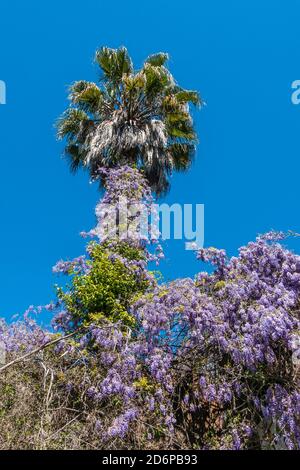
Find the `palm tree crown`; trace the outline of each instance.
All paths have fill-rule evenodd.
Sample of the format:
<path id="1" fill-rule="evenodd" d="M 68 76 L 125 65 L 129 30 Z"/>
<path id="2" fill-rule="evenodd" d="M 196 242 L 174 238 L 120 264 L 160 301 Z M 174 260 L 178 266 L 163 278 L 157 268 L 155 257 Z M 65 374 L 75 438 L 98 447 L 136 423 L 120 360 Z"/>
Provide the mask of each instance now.
<path id="1" fill-rule="evenodd" d="M 189 104 L 202 105 L 198 92 L 186 90 L 178 86 L 166 66 L 168 55 L 164 53 L 155 54 L 148 57 L 140 70 L 135 71 L 126 48 L 113 49 L 104 47 L 96 51 L 96 61 L 102 72 L 99 86 L 92 82 L 78 81 L 71 85 L 69 97 L 71 104 L 58 121 L 58 137 L 68 139 L 65 151 L 70 159 L 71 170 L 75 171 L 81 166 L 89 168 L 92 177 L 96 176 L 99 167 L 112 167 L 124 164 L 134 164 L 143 170 L 153 190 L 159 194 L 168 190 L 169 184 L 168 178 L 173 169 L 178 171 L 187 170 L 192 160 L 196 142 L 196 135 L 189 109 Z"/>

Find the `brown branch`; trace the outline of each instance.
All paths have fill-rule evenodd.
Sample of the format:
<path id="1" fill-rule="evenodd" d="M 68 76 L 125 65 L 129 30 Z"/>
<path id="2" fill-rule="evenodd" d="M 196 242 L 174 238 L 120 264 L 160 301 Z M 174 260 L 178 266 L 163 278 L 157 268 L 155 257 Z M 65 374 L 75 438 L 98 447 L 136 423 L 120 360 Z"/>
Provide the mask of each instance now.
<path id="1" fill-rule="evenodd" d="M 11 361 L 0 368 L 0 372 L 2 372 L 8 368 L 9 367 L 17 363 L 21 362 L 31 356 L 48 347 L 49 346 L 53 345 L 63 340 L 71 337 L 78 333 L 81 329 L 76 330 L 76 331 L 69 334 L 48 342 L 41 346 Z"/>
<path id="2" fill-rule="evenodd" d="M 82 413 L 81 411 L 79 414 L 66 423 L 66 424 L 46 438 L 45 440 L 48 440 L 52 438 L 63 430 L 68 426 L 73 423 L 73 422 L 77 420 L 77 419 Z"/>

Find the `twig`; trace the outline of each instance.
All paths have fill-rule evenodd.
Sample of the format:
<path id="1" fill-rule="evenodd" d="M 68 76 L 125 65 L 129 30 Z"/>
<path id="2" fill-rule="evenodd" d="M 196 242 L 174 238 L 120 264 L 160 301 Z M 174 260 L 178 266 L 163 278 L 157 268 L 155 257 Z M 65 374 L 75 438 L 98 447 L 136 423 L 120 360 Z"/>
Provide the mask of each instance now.
<path id="1" fill-rule="evenodd" d="M 81 330 L 76 330 L 76 331 L 69 334 L 48 342 L 41 346 L 11 361 L 0 368 L 0 372 L 2 372 L 9 367 L 17 363 L 21 362 L 31 356 L 35 354 L 49 346 L 53 345 L 61 341 L 71 337 L 78 333 Z"/>
<path id="2" fill-rule="evenodd" d="M 55 435 L 59 433 L 64 429 L 78 418 L 82 413 L 79 413 L 79 414 L 69 421 L 63 426 L 59 429 L 46 438 L 45 440 L 48 440 L 55 436 Z"/>

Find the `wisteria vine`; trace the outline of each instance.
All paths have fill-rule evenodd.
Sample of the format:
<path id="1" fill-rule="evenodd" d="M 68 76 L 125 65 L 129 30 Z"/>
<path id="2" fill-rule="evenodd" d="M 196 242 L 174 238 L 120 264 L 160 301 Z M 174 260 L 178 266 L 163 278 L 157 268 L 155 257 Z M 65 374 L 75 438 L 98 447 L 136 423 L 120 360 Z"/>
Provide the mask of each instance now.
<path id="1" fill-rule="evenodd" d="M 160 448 L 235 449 L 300 449 L 299 345 L 300 341 L 300 257 L 279 244 L 287 237 L 284 233 L 270 232 L 241 248 L 237 257 L 228 258 L 225 251 L 214 248 L 202 248 L 195 253 L 199 260 L 213 265 L 213 273 L 201 272 L 194 278 L 180 279 L 160 285 L 154 273 L 148 270 L 148 263 L 164 257 L 157 238 L 153 240 L 155 254 L 145 240 L 137 240 L 129 230 L 125 239 L 96 239 L 87 245 L 87 255 L 71 261 L 59 261 L 53 271 L 70 276 L 70 287 L 58 290 L 58 299 L 45 307 L 54 314 L 55 333 L 43 330 L 32 318 L 32 313 L 40 314 L 40 309 L 29 308 L 24 321 L 11 324 L 0 323 L 0 341 L 12 357 L 46 344 L 56 334 L 63 339 L 49 350 L 45 358 L 53 372 L 55 392 L 52 399 L 55 404 L 64 402 L 65 409 L 82 408 L 71 436 L 82 435 L 88 430 L 92 445 L 98 448 Z M 146 181 L 138 169 L 123 167 L 105 172 L 105 193 L 96 210 L 98 224 L 104 216 L 103 204 L 118 204 L 120 194 L 131 201 L 151 204 L 152 196 Z M 63 335 L 74 332 L 72 340 L 64 340 Z M 43 436 L 54 433 L 43 426 Z M 88 234 L 95 237 L 100 232 L 96 230 Z"/>

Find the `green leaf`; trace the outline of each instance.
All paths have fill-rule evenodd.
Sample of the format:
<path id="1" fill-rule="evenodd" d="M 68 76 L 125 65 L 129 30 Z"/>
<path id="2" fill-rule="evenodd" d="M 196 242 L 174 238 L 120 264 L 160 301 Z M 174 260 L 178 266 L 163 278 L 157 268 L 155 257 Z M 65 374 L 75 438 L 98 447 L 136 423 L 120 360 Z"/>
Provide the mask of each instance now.
<path id="1" fill-rule="evenodd" d="M 191 121 L 189 119 L 181 120 L 180 120 L 173 122 L 167 119 L 167 130 L 170 137 L 174 138 L 178 138 L 188 140 L 196 140 L 196 134 Z"/>
<path id="2" fill-rule="evenodd" d="M 175 96 L 179 103 L 188 103 L 190 102 L 195 105 L 199 106 L 203 103 L 202 102 L 201 98 L 198 92 L 194 91 L 184 90 L 180 90 L 182 91 L 177 92 Z"/>
<path id="3" fill-rule="evenodd" d="M 106 79 L 111 80 L 114 82 L 119 82 L 124 74 L 127 75 L 133 72 L 133 66 L 127 50 L 124 46 L 117 49 L 114 49 L 106 47 L 103 47 L 96 52 L 96 61 L 102 70 Z"/>
<path id="4" fill-rule="evenodd" d="M 170 84 L 170 76 L 166 70 L 155 67 L 149 64 L 146 64 L 143 69 L 143 72 L 146 78 L 145 92 L 148 97 L 154 96 L 164 92 L 164 91 Z"/>
<path id="5" fill-rule="evenodd" d="M 79 145 L 74 143 L 71 143 L 66 146 L 65 151 L 65 152 L 69 159 L 70 169 L 72 173 L 74 173 L 82 166 L 84 158 L 83 153 Z"/>
<path id="6" fill-rule="evenodd" d="M 66 137 L 71 138 L 78 133 L 83 122 L 89 120 L 88 115 L 82 110 L 77 109 L 73 108 L 68 108 L 58 120 L 56 124 L 58 130 L 57 134 L 59 139 L 62 139 Z"/>
<path id="7" fill-rule="evenodd" d="M 72 102 L 80 106 L 80 108 L 88 112 L 95 113 L 99 108 L 99 106 L 103 100 L 103 93 L 95 83 L 89 82 L 82 81 L 76 82 L 70 87 L 70 93 L 69 97 Z"/>
<path id="8" fill-rule="evenodd" d="M 153 66 L 158 67 L 163 66 L 169 59 L 169 55 L 166 53 L 161 52 L 159 53 L 153 54 L 149 56 L 148 57 L 145 61 L 145 64 L 149 64 Z"/>
<path id="9" fill-rule="evenodd" d="M 195 153 L 195 145 L 188 143 L 175 143 L 169 146 L 169 151 L 171 157 L 175 171 L 183 171 L 187 170 L 190 166 L 193 160 Z"/>

